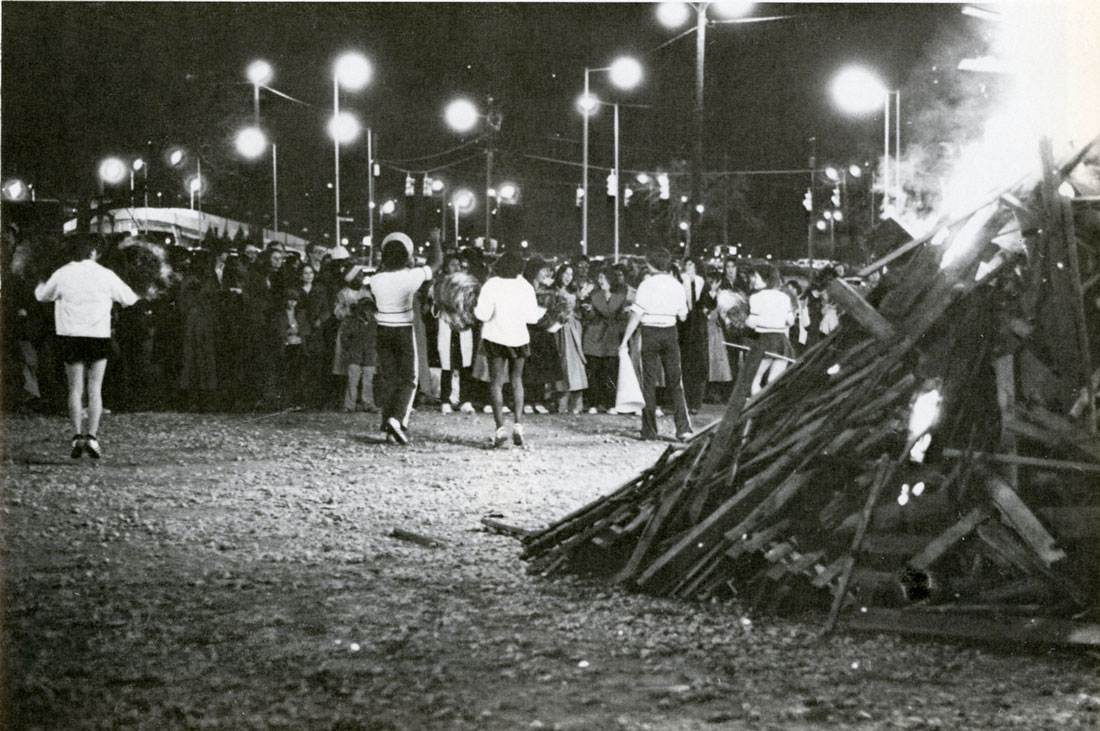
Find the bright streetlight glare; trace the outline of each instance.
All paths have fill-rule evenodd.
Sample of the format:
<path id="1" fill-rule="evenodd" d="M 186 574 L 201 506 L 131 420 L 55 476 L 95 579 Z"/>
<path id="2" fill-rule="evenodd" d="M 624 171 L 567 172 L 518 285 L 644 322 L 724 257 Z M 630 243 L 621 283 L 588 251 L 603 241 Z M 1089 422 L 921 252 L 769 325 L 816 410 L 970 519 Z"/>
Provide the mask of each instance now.
<path id="1" fill-rule="evenodd" d="M 679 224 L 679 228 L 685 231 L 689 228 L 689 224 L 685 221 L 681 221 Z"/>
<path id="2" fill-rule="evenodd" d="M 112 157 L 103 160 L 99 168 L 99 175 L 102 181 L 108 184 L 116 184 L 121 182 L 127 176 L 127 167 L 118 157 Z"/>
<path id="3" fill-rule="evenodd" d="M 748 14 L 752 9 L 755 3 L 750 0 L 717 0 L 712 3 L 716 15 L 724 19 L 732 19 L 742 17 Z"/>
<path id="4" fill-rule="evenodd" d="M 330 136 L 340 144 L 347 144 L 355 140 L 360 132 L 360 125 L 357 119 L 350 112 L 342 112 L 330 120 L 328 128 Z"/>
<path id="5" fill-rule="evenodd" d="M 381 213 L 387 215 L 392 214 L 394 211 L 396 206 L 395 201 L 391 199 L 386 201 L 380 208 Z"/>
<path id="6" fill-rule="evenodd" d="M 184 154 L 182 150 L 176 149 L 170 153 L 169 157 L 169 161 L 170 165 L 175 166 L 179 165 L 182 162 Z"/>
<path id="7" fill-rule="evenodd" d="M 686 2 L 669 1 L 659 3 L 656 11 L 659 22 L 666 27 L 671 28 L 677 28 L 682 26 L 688 21 L 690 13 L 690 8 Z"/>
<path id="8" fill-rule="evenodd" d="M 825 231 L 827 227 L 825 221 L 821 220 L 817 221 L 816 226 L 817 230 L 821 231 Z"/>
<path id="9" fill-rule="evenodd" d="M 637 173 L 636 178 L 637 182 L 643 185 L 648 184 L 651 179 L 649 175 L 645 173 Z"/>
<path id="10" fill-rule="evenodd" d="M 461 189 L 455 193 L 453 200 L 453 204 L 459 208 L 459 210 L 468 210 L 473 207 L 474 197 L 473 193 L 465 189 Z"/>
<path id="11" fill-rule="evenodd" d="M 5 197 L 10 200 L 19 200 L 23 199 L 27 191 L 26 185 L 20 180 L 12 180 L 3 185 L 3 192 Z"/>
<path id="12" fill-rule="evenodd" d="M 641 81 L 643 74 L 641 65 L 636 59 L 629 57 L 621 57 L 613 62 L 609 69 L 610 78 L 613 84 L 622 89 L 630 89 L 636 86 Z"/>
<path id="13" fill-rule="evenodd" d="M 269 83 L 273 77 L 273 68 L 269 63 L 263 60 L 256 60 L 249 65 L 247 69 L 247 77 L 252 84 L 256 86 L 263 86 Z"/>
<path id="14" fill-rule="evenodd" d="M 191 178 L 189 184 L 189 191 L 192 193 L 197 193 L 201 191 L 203 187 L 203 180 L 198 176 L 194 176 L 196 177 Z"/>
<path id="15" fill-rule="evenodd" d="M 145 164 L 143 160 L 139 158 L 132 163 L 132 169 L 135 171 L 139 171 L 143 168 Z"/>
<path id="16" fill-rule="evenodd" d="M 833 181 L 839 181 L 839 173 L 835 167 L 830 166 L 825 169 L 825 173 L 828 178 Z"/>
<path id="17" fill-rule="evenodd" d="M 518 194 L 518 189 L 516 185 L 511 183 L 503 183 L 499 190 L 499 195 L 502 200 L 509 201 L 515 200 Z"/>
<path id="18" fill-rule="evenodd" d="M 576 104 L 579 111 L 585 115 L 590 115 L 598 109 L 600 101 L 596 95 L 590 93 L 588 94 L 581 94 L 578 98 Z"/>
<path id="19" fill-rule="evenodd" d="M 838 222 L 843 221 L 844 217 L 842 211 L 836 210 L 838 211 L 833 212 L 833 219 Z"/>
<path id="20" fill-rule="evenodd" d="M 445 184 L 442 180 L 438 179 L 433 179 L 431 186 L 432 191 L 437 192 L 442 191 L 445 186 Z"/>
<path id="21" fill-rule="evenodd" d="M 827 210 L 823 212 L 823 217 L 827 220 L 832 220 L 833 216 L 832 212 L 828 210 Z"/>
<path id="22" fill-rule="evenodd" d="M 454 130 L 458 132 L 465 132 L 471 130 L 477 122 L 478 116 L 478 112 L 473 103 L 465 99 L 459 99 L 450 103 L 447 107 L 445 113 L 447 124 Z"/>
<path id="23" fill-rule="evenodd" d="M 236 137 L 235 142 L 237 151 L 243 156 L 250 159 L 255 159 L 262 155 L 266 149 L 267 143 L 266 135 L 257 127 L 248 127 L 239 131 Z"/>
<path id="24" fill-rule="evenodd" d="M 833 100 L 842 111 L 852 114 L 866 114 L 882 108 L 887 89 L 876 75 L 864 67 L 852 66 L 841 70 L 834 79 L 832 86 Z"/>
<path id="25" fill-rule="evenodd" d="M 334 68 L 335 79 L 343 88 L 354 91 L 363 87 L 370 81 L 372 70 L 370 63 L 363 55 L 356 53 L 349 53 L 340 57 L 337 61 Z"/>
<path id="26" fill-rule="evenodd" d="M 862 168 L 856 164 L 852 164 L 849 168 L 849 173 L 852 177 L 856 178 L 860 178 L 862 174 Z"/>

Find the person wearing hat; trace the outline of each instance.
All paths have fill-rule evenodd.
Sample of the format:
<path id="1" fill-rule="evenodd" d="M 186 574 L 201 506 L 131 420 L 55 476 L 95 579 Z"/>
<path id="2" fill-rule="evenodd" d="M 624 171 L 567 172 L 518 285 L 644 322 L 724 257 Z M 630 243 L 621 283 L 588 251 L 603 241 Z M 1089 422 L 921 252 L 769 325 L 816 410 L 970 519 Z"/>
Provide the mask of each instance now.
<path id="1" fill-rule="evenodd" d="M 419 288 L 439 270 L 443 262 L 439 229 L 432 229 L 429 264 L 423 266 L 413 266 L 413 243 L 408 235 L 398 232 L 390 233 L 383 239 L 380 270 L 370 278 L 369 285 L 376 304 L 377 342 L 377 371 L 375 393 L 376 402 L 382 413 L 382 430 L 399 444 L 408 444 L 407 427 L 418 383 L 418 358 L 414 326 L 415 318 L 413 299 Z"/>

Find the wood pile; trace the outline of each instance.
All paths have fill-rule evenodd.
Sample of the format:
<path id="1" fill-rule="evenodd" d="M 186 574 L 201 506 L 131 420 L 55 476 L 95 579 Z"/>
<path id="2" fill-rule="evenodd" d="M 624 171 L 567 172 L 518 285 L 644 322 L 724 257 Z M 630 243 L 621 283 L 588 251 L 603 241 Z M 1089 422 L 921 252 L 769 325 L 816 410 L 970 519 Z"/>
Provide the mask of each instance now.
<path id="1" fill-rule="evenodd" d="M 810 350 L 777 381 L 746 402 L 748 378 L 740 378 L 723 417 L 685 445 L 670 446 L 654 464 L 611 493 L 522 539 L 531 574 L 547 575 L 563 571 L 588 574 L 654 595 L 694 600 L 737 600 L 746 610 L 769 611 L 829 606 L 828 631 L 843 614 L 851 628 L 895 626 L 911 631 L 953 636 L 968 624 L 1027 618 L 1060 628 L 1030 636 L 1045 641 L 1096 643 L 1097 631 L 1063 631 L 1064 620 L 1097 620 L 1100 579 L 1100 443 L 1096 435 L 1097 343 L 1087 326 L 1098 321 L 1096 284 L 1100 269 L 1100 213 L 1091 194 L 1074 201 L 1057 192 L 1063 181 L 1099 180 L 1098 139 L 1065 164 L 1055 165 L 1047 142 L 1041 145 L 1042 179 L 1017 182 L 964 216 L 946 222 L 863 270 L 864 277 L 889 265 L 891 270 L 867 299 L 839 281 L 829 291 L 845 311 L 841 327 Z M 752 357 L 742 373 L 756 371 Z"/>

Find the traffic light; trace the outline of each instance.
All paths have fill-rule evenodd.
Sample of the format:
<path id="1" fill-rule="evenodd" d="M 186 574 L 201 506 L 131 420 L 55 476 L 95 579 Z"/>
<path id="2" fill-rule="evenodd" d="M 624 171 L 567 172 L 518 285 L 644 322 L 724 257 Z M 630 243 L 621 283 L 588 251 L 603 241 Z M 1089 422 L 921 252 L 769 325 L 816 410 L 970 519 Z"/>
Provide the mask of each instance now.
<path id="1" fill-rule="evenodd" d="M 405 182 L 405 194 L 408 198 L 415 195 L 415 179 L 411 174 L 407 174 Z"/>
<path id="2" fill-rule="evenodd" d="M 805 193 L 802 205 L 809 212 L 813 212 L 813 195 L 811 189 L 807 189 L 806 193 Z"/>
<path id="3" fill-rule="evenodd" d="M 670 192 L 669 179 L 668 175 L 664 173 L 657 174 L 657 178 L 659 189 L 659 196 L 660 200 L 669 200 L 670 196 Z"/>
<path id="4" fill-rule="evenodd" d="M 834 206 L 839 207 L 841 204 L 840 190 L 839 186 L 835 186 L 833 190 L 831 201 Z"/>
<path id="5" fill-rule="evenodd" d="M 633 190 L 629 187 L 624 187 L 623 194 L 623 206 L 626 207 L 629 205 L 630 200 L 633 195 Z"/>
<path id="6" fill-rule="evenodd" d="M 423 179 L 422 190 L 422 195 L 425 197 L 431 197 L 433 190 L 433 179 L 428 175 L 426 173 Z"/>
<path id="7" fill-rule="evenodd" d="M 612 171 L 607 178 L 607 195 L 610 197 L 617 197 L 618 184 L 616 172 Z"/>
<path id="8" fill-rule="evenodd" d="M 584 196 L 584 188 L 579 186 L 576 190 L 575 203 L 576 207 L 580 208 L 583 204 Z"/>

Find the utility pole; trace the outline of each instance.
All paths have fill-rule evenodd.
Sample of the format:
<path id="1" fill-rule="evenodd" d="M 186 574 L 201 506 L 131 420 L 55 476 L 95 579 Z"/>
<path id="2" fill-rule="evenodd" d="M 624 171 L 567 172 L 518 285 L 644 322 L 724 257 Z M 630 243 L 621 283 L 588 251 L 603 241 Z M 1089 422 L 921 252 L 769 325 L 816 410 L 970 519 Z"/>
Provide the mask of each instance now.
<path id="1" fill-rule="evenodd" d="M 810 198 L 811 206 L 808 212 L 807 237 L 807 256 L 812 266 L 813 260 L 813 239 L 815 224 L 814 218 L 813 201 L 815 178 L 816 152 L 816 137 L 811 137 L 811 154 L 809 158 L 810 180 Z"/>
<path id="2" fill-rule="evenodd" d="M 702 201 L 702 178 L 704 119 L 704 67 L 707 19 L 706 14 L 707 3 L 700 3 L 696 9 L 696 60 L 695 103 L 693 112 L 694 132 L 694 139 L 691 172 L 691 191 L 689 215 L 689 221 L 693 226 L 702 222 L 703 214 L 696 208 Z M 690 239 L 685 246 L 684 258 L 690 258 L 692 254 Z"/>

